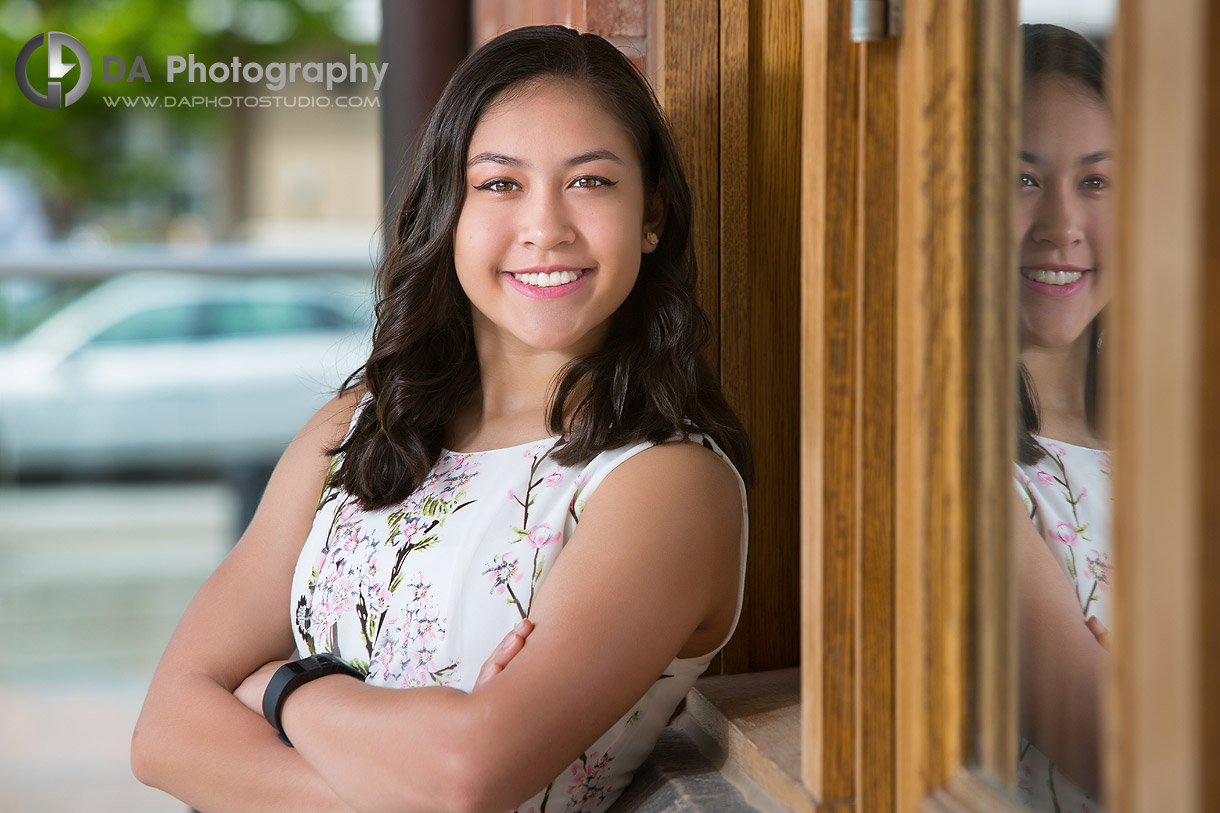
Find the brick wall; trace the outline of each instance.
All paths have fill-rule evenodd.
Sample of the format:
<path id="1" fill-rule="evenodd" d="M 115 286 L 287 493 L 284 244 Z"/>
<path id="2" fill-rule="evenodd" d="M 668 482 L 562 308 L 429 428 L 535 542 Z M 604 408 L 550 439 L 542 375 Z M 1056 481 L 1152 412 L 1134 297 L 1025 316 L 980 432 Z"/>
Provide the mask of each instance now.
<path id="1" fill-rule="evenodd" d="M 654 69 L 655 58 L 650 58 L 648 52 L 652 13 L 656 0 L 472 0 L 472 47 L 477 47 L 498 34 L 515 27 L 544 24 L 560 24 L 601 35 L 613 43 L 646 72 Z"/>

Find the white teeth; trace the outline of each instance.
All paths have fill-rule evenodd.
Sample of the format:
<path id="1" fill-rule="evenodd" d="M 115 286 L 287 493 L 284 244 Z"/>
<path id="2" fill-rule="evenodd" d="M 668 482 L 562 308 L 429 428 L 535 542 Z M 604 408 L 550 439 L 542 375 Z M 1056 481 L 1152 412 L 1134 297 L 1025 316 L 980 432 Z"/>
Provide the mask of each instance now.
<path id="1" fill-rule="evenodd" d="M 535 287 L 552 287 L 571 283 L 583 275 L 583 270 L 575 271 L 555 271 L 547 273 L 512 274 L 517 281 Z"/>
<path id="2" fill-rule="evenodd" d="M 1042 269 L 1033 269 L 1021 268 L 1022 275 L 1031 280 L 1045 284 L 1060 286 L 1073 283 L 1082 278 L 1084 272 L 1074 271 L 1057 271 Z"/>

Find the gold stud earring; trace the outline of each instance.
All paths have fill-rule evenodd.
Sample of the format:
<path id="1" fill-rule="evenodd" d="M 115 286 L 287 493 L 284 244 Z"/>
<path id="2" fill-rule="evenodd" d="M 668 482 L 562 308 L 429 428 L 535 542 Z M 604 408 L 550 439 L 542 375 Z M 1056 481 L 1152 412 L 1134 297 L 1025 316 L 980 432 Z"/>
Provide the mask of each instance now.
<path id="1" fill-rule="evenodd" d="M 654 232 L 648 232 L 645 236 L 646 241 L 652 246 L 656 246 L 659 242 L 659 236 Z"/>

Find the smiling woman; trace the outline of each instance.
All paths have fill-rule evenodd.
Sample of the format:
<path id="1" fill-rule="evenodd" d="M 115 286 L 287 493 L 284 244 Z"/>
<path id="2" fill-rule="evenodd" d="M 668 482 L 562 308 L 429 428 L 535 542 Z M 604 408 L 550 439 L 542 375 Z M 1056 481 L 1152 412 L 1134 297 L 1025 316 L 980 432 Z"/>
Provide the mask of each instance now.
<path id="1" fill-rule="evenodd" d="M 1111 615 L 1110 453 L 1100 430 L 1097 393 L 1102 311 L 1110 297 L 1110 244 L 1113 125 L 1105 91 L 1102 54 L 1081 35 L 1053 25 L 1024 26 L 1025 70 L 1017 213 L 1021 283 L 1019 321 L 1021 419 L 1020 452 L 1014 481 L 1019 499 L 1015 533 L 1019 579 L 1022 748 L 1017 787 L 1027 803 L 1040 810 L 1092 809 L 1100 784 L 1100 695 Z"/>
<path id="2" fill-rule="evenodd" d="M 740 612 L 746 545 L 745 483 L 751 476 L 750 445 L 702 355 L 708 327 L 695 301 L 689 194 L 664 119 L 645 81 L 612 45 L 593 35 L 549 27 L 513 30 L 485 46 L 459 67 L 427 124 L 389 250 L 378 274 L 377 324 L 368 360 L 337 397 L 312 419 L 283 456 L 249 530 L 192 603 L 157 670 L 132 744 L 136 776 L 201 808 L 493 810 L 604 809 L 620 795 L 678 703 L 731 635 Z"/>

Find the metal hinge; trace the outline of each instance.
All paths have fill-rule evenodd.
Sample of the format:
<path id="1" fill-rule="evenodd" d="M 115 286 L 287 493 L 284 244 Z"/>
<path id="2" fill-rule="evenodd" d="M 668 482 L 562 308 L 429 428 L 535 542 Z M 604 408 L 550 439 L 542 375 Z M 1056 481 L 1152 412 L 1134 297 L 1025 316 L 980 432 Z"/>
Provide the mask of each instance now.
<path id="1" fill-rule="evenodd" d="M 852 0 L 851 11 L 851 38 L 853 42 L 875 42 L 901 35 L 902 0 Z"/>

